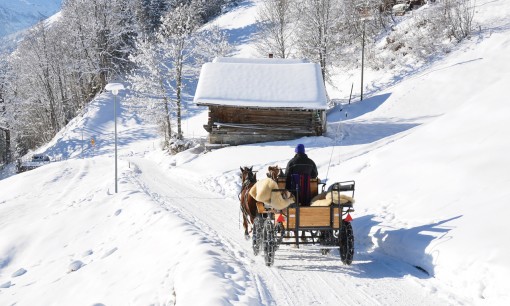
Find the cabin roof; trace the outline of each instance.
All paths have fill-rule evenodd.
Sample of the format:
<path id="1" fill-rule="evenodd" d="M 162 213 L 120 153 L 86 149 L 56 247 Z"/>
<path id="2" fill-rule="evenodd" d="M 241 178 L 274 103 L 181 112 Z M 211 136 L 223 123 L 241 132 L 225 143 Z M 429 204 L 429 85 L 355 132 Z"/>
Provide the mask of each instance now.
<path id="1" fill-rule="evenodd" d="M 309 63 L 303 60 L 285 59 L 252 59 L 218 58 L 211 62 L 203 65 L 195 95 L 194 102 L 200 105 L 216 105 L 250 107 L 279 108 L 314 109 L 322 110 L 327 108 L 327 98 L 319 64 Z"/>

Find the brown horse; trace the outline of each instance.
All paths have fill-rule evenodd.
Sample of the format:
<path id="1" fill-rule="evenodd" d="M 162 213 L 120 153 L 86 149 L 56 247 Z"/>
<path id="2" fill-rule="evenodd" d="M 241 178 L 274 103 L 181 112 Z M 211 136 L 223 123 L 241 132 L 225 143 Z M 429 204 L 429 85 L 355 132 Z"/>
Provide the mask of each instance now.
<path id="1" fill-rule="evenodd" d="M 257 182 L 256 175 L 253 171 L 253 167 L 240 167 L 241 173 L 241 180 L 242 184 L 241 191 L 239 195 L 240 202 L 240 206 L 243 217 L 243 224 L 245 231 L 245 238 L 248 240 L 250 231 L 248 231 L 248 222 L 250 222 L 253 230 L 253 224 L 257 213 L 256 200 L 248 193 L 253 186 Z"/>
<path id="2" fill-rule="evenodd" d="M 268 168 L 267 177 L 272 179 L 276 182 L 278 182 L 278 177 L 283 175 L 282 170 L 283 169 L 278 167 L 280 166 L 275 165 L 277 166 L 269 166 Z"/>
<path id="3" fill-rule="evenodd" d="M 269 166 L 268 168 L 268 172 L 266 173 L 267 177 L 272 179 L 274 181 L 279 185 L 280 185 L 280 180 L 283 176 L 284 179 L 285 177 L 283 173 L 283 168 L 281 168 L 277 165 L 273 166 Z M 294 199 L 292 194 L 291 192 L 287 190 L 283 190 L 284 187 L 278 187 L 282 189 L 280 192 L 281 195 L 283 200 L 286 200 L 292 197 Z"/>

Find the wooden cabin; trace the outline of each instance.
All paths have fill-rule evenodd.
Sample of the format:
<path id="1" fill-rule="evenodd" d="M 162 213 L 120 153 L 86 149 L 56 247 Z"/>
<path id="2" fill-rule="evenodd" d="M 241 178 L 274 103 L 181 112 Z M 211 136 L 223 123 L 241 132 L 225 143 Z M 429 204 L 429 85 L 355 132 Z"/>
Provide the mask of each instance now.
<path id="1" fill-rule="evenodd" d="M 250 59 L 218 58 L 211 62 L 203 65 L 194 99 L 195 103 L 209 108 L 208 122 L 203 126 L 209 133 L 209 143 L 234 145 L 263 142 L 295 139 L 305 136 L 319 136 L 325 132 L 326 121 L 327 97 L 319 65 L 302 60 L 280 59 Z"/>

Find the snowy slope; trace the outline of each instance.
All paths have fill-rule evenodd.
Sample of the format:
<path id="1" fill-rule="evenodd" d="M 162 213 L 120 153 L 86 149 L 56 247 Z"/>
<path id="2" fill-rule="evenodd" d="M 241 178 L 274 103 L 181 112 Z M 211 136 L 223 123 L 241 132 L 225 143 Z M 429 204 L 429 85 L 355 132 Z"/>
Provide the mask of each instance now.
<path id="1" fill-rule="evenodd" d="M 232 147 L 201 155 L 196 149 L 170 157 L 160 151 L 156 127 L 146 123 L 123 108 L 119 119 L 119 194 L 113 194 L 113 97 L 105 93 L 96 99 L 82 117 L 75 120 L 40 152 L 69 159 L 0 181 L 0 304 L 110 305 L 141 304 L 170 305 L 354 305 L 506 305 L 510 300 L 508 283 L 510 243 L 506 237 L 510 178 L 509 106 L 505 99 L 510 78 L 510 30 L 509 26 L 510 2 L 503 0 L 477 2 L 476 20 L 483 29 L 447 56 L 414 76 L 373 94 L 363 101 L 329 111 L 329 135 L 288 141 Z M 305 248 L 297 249 L 283 247 L 276 252 L 275 267 L 266 268 L 261 257 L 255 257 L 239 226 L 239 166 L 253 165 L 262 178 L 268 165 L 286 166 L 297 143 L 304 143 L 310 157 L 316 161 L 321 177 L 329 182 L 356 179 L 356 211 L 353 215 L 356 252 L 352 266 L 341 265 L 337 251 L 325 257 L 317 250 Z M 214 21 L 241 38 L 237 56 L 245 56 L 251 49 L 250 36 L 256 28 L 253 16 L 258 1 L 244 1 L 241 6 Z M 203 112 L 182 123 L 187 135 L 205 135 L 201 127 L 208 118 Z M 95 148 L 90 146 L 90 137 L 97 139 Z M 332 97 L 344 100 L 345 96 L 333 93 Z"/>
<path id="2" fill-rule="evenodd" d="M 47 18 L 59 11 L 61 3 L 61 0 L 2 0 L 0 3 L 0 37 L 2 37 L 30 27 L 38 22 Z"/>
<path id="3" fill-rule="evenodd" d="M 42 20 L 46 20 L 55 14 L 60 10 L 62 0 L 0 0 L 0 55 L 9 53 L 13 51 L 18 43 L 23 39 L 24 32 Z"/>

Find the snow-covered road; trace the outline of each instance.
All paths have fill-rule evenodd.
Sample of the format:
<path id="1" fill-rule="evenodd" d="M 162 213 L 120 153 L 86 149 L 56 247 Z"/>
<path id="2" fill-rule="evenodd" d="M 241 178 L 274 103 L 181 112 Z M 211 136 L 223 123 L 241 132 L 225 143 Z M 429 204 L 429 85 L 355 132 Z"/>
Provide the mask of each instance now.
<path id="1" fill-rule="evenodd" d="M 261 256 L 255 257 L 251 249 L 251 242 L 245 240 L 240 227 L 238 202 L 220 196 L 205 190 L 194 182 L 185 178 L 175 177 L 167 171 L 162 171 L 160 166 L 147 159 L 139 158 L 130 160 L 135 169 L 129 179 L 155 201 L 168 213 L 176 215 L 193 225 L 204 239 L 222 249 L 229 257 L 225 261 L 233 270 L 241 271 L 247 288 L 239 294 L 255 294 L 251 289 L 256 290 L 256 295 L 252 300 L 255 304 L 278 305 L 312 305 L 316 304 L 335 305 L 373 305 L 377 304 L 426 305 L 456 304 L 456 300 L 440 290 L 434 280 L 418 269 L 389 257 L 366 250 L 357 243 L 357 250 L 352 266 L 343 265 L 336 250 L 327 256 L 323 256 L 318 249 L 303 247 L 299 249 L 283 246 L 277 251 L 274 266 L 270 268 L 266 267 Z M 356 221 L 354 221 L 355 235 L 367 234 L 356 230 Z"/>

